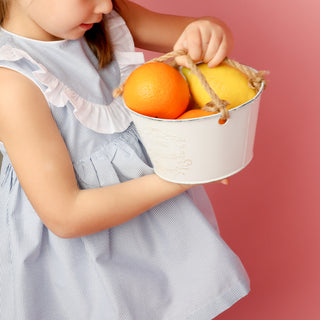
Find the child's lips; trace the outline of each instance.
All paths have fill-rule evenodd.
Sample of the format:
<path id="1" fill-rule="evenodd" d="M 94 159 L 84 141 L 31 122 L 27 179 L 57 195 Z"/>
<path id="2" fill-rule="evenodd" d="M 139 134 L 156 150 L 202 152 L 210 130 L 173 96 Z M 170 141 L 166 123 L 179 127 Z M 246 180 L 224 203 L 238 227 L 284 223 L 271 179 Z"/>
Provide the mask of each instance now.
<path id="1" fill-rule="evenodd" d="M 81 28 L 85 30 L 88 30 L 92 28 L 94 24 L 93 23 L 85 24 L 87 23 L 83 23 L 80 25 L 80 29 Z"/>

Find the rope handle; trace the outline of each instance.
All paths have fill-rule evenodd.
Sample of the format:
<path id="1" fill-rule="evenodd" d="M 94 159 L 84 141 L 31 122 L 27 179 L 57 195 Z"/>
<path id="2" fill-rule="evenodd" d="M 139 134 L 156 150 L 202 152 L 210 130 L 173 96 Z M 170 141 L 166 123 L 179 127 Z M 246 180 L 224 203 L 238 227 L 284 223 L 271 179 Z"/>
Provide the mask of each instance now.
<path id="1" fill-rule="evenodd" d="M 189 56 L 187 50 L 176 50 L 178 51 L 173 51 L 151 60 L 145 63 L 158 62 L 166 62 L 174 67 L 178 67 L 174 59 L 179 56 L 185 56 L 187 60 L 188 65 L 192 73 L 194 73 L 198 78 L 201 84 L 212 100 L 200 109 L 211 112 L 221 112 L 221 120 L 226 121 L 230 117 L 228 109 L 226 108 L 229 104 L 228 102 L 219 98 L 211 87 L 208 83 L 205 77 L 196 64 Z M 248 79 L 248 83 L 249 87 L 255 89 L 257 93 L 260 89 L 262 84 L 264 84 L 264 89 L 266 82 L 264 76 L 269 72 L 265 71 L 256 71 L 249 67 L 229 58 L 225 58 L 223 62 L 237 69 L 241 72 L 247 75 Z M 126 81 L 124 81 L 120 86 L 113 91 L 113 97 L 115 98 L 120 96 L 123 92 Z"/>

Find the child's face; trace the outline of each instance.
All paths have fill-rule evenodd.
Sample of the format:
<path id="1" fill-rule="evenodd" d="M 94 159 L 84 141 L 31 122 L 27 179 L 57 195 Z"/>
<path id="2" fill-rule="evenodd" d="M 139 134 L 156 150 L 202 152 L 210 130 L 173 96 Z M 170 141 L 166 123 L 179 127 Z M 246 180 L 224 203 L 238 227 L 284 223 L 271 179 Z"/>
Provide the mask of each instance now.
<path id="1" fill-rule="evenodd" d="M 112 0 L 45 0 L 17 0 L 18 6 L 12 6 L 13 13 L 11 16 L 17 17 L 16 24 L 20 29 L 20 35 L 46 41 L 64 39 L 76 39 L 81 37 L 87 30 L 91 28 L 94 23 L 101 21 L 103 14 L 109 13 L 112 9 Z"/>

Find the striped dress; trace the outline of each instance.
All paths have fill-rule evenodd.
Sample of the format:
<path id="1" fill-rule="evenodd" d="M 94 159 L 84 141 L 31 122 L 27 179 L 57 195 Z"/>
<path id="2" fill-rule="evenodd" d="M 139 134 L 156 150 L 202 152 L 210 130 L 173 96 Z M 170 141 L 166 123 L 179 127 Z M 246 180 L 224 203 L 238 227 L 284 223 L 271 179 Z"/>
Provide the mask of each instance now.
<path id="1" fill-rule="evenodd" d="M 0 320 L 210 320 L 225 310 L 249 292 L 249 280 L 240 260 L 221 238 L 210 203 L 202 187 L 197 187 L 165 202 L 121 225 L 87 236 L 70 239 L 60 238 L 47 229 L 31 205 L 21 186 L 5 149 L 4 144 L 0 142 L 0 151 L 3 155 L 0 183 Z M 113 99 L 111 92 L 136 67 L 144 61 L 142 53 L 134 52 L 133 40 L 122 18 L 114 11 L 105 17 L 105 23 L 109 26 L 114 49 L 114 61 L 105 68 L 99 71 L 96 59 L 83 39 L 46 42 L 24 38 L 0 29 L 0 66 L 15 70 L 26 76 L 38 86 L 45 98 L 70 153 L 79 186 L 84 189 L 111 185 L 153 173 L 152 165 L 121 98 Z"/>

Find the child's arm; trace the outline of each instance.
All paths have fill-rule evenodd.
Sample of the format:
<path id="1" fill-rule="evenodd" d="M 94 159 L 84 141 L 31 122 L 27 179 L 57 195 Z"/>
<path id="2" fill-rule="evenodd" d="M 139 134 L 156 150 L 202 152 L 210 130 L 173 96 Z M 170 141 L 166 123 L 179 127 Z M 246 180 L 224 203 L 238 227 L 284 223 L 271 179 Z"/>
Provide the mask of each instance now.
<path id="1" fill-rule="evenodd" d="M 0 98 L 0 139 L 4 144 L 20 182 L 28 198 L 45 225 L 53 232 L 61 237 L 76 237 L 97 232 L 125 222 L 133 218 L 154 206 L 184 191 L 191 187 L 165 181 L 153 174 L 112 186 L 88 190 L 79 190 L 68 151 L 58 129 L 45 99 L 38 87 L 31 81 L 22 75 L 12 70 L 0 68 L 1 93 Z"/>
<path id="2" fill-rule="evenodd" d="M 118 0 L 117 2 L 121 14 L 125 20 L 133 36 L 136 46 L 145 49 L 161 52 L 168 52 L 174 49 L 187 49 L 192 59 L 197 62 L 202 60 L 210 65 L 208 66 L 214 66 L 218 64 L 231 52 L 233 45 L 233 38 L 230 29 L 219 19 L 212 17 L 208 17 L 196 18 L 163 14 L 157 13 L 146 9 L 128 0 Z M 185 65 L 186 63 L 184 59 L 177 59 L 178 63 Z"/>

